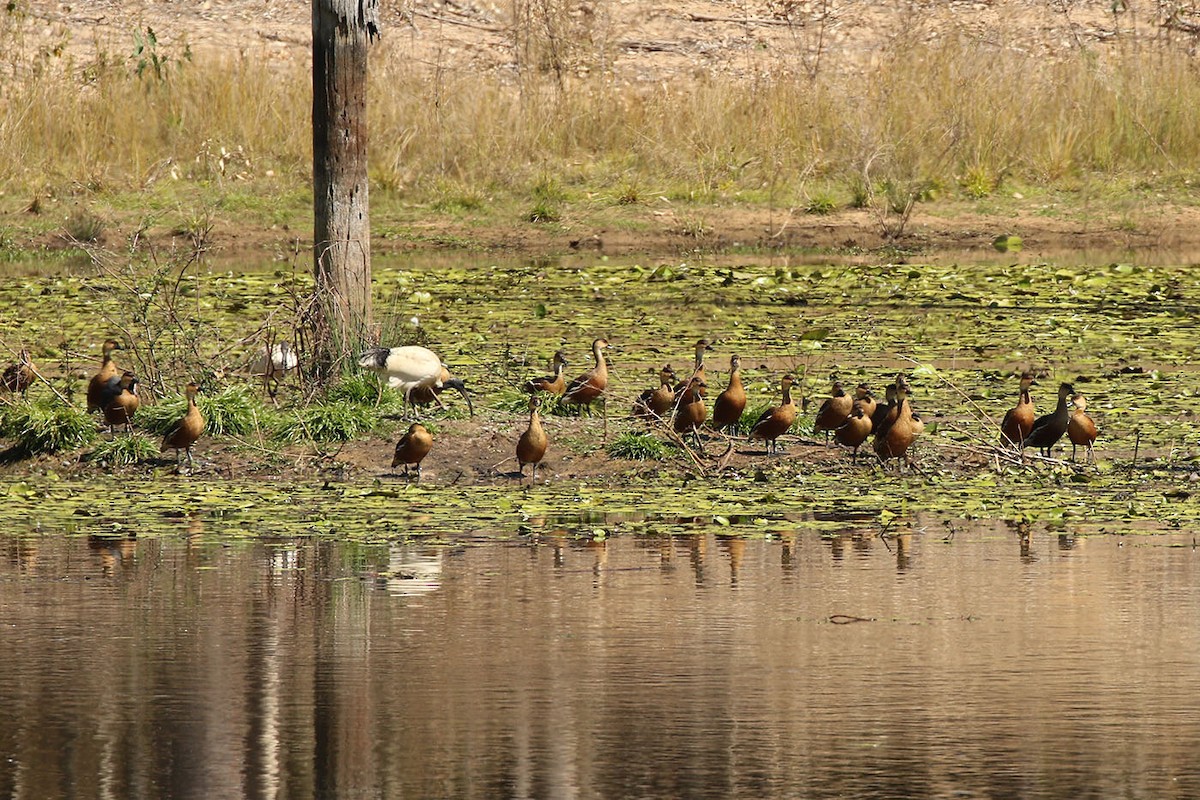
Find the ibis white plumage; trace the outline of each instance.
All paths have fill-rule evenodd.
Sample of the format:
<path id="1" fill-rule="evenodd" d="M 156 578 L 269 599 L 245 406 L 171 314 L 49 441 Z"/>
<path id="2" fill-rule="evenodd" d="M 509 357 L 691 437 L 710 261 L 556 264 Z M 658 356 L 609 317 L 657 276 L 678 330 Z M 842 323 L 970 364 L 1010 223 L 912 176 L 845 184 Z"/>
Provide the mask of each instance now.
<path id="1" fill-rule="evenodd" d="M 251 366 L 251 375 L 262 377 L 264 388 L 273 400 L 276 396 L 280 382 L 285 379 L 288 373 L 298 367 L 299 363 L 296 351 L 289 342 L 286 342 L 265 345 L 259 349 Z"/>
<path id="2" fill-rule="evenodd" d="M 440 407 L 445 408 L 438 396 L 446 388 L 453 388 L 459 391 L 467 401 L 469 410 L 473 416 L 472 402 L 462 380 L 452 376 L 446 366 L 434 352 L 422 346 L 411 345 L 391 348 L 373 348 L 366 351 L 359 357 L 359 366 L 379 373 L 386 377 L 389 386 L 401 392 L 407 404 L 437 402 Z"/>

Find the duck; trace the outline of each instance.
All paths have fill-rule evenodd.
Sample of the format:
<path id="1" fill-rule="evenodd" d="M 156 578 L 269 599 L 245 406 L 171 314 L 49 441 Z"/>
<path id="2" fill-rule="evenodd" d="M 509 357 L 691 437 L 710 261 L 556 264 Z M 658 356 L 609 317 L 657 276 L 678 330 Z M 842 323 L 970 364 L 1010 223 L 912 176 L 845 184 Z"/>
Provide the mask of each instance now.
<path id="1" fill-rule="evenodd" d="M 420 482 L 422 472 L 421 463 L 431 450 L 433 442 L 433 435 L 423 424 L 414 422 L 396 444 L 391 466 L 394 471 L 397 466 L 403 464 L 405 469 L 405 477 L 409 478 L 411 466 L 415 466 L 417 481 Z"/>
<path id="2" fill-rule="evenodd" d="M 765 441 L 768 453 L 778 453 L 778 438 L 787 432 L 794 423 L 799 410 L 791 395 L 791 388 L 796 380 L 793 376 L 787 375 L 781 380 L 782 394 L 782 404 L 768 409 L 762 413 L 750 430 L 749 437 L 751 441 L 758 439 Z"/>
<path id="3" fill-rule="evenodd" d="M 747 403 L 747 395 L 740 377 L 740 357 L 734 354 L 730 360 L 730 373 L 727 387 L 717 398 L 714 404 L 712 419 L 711 423 L 712 427 L 719 431 L 735 428 L 741 418 Z"/>
<path id="4" fill-rule="evenodd" d="M 872 431 L 877 434 L 892 424 L 896 417 L 898 410 L 896 403 L 896 388 L 893 383 L 885 388 L 885 404 L 876 404 L 876 408 L 871 416 L 872 422 Z"/>
<path id="5" fill-rule="evenodd" d="M 205 427 L 205 421 L 196 403 L 195 399 L 200 387 L 192 381 L 185 388 L 185 394 L 188 405 L 185 415 L 175 422 L 164 437 L 160 450 L 164 452 L 169 449 L 175 449 L 176 455 L 177 471 L 180 465 L 180 451 L 184 451 L 187 456 L 189 471 L 193 464 L 192 447 L 202 434 Z"/>
<path id="6" fill-rule="evenodd" d="M 1020 377 L 1020 386 L 1017 404 L 1006 412 L 1001 425 L 1001 444 L 1011 447 L 1019 448 L 1022 441 L 1028 436 L 1034 425 L 1035 419 L 1034 405 L 1030 395 L 1030 387 L 1035 384 L 1033 371 L 1026 370 Z"/>
<path id="7" fill-rule="evenodd" d="M 562 395 L 566 389 L 566 383 L 564 373 L 564 368 L 568 363 L 562 350 L 558 350 L 552 356 L 552 375 L 534 378 L 527 381 L 523 387 L 524 391 L 529 393 L 544 392 L 558 396 Z"/>
<path id="8" fill-rule="evenodd" d="M 14 394 L 19 394 L 24 398 L 35 377 L 35 368 L 27 350 L 23 348 L 19 353 L 17 362 L 8 366 L 0 377 L 0 386 Z"/>
<path id="9" fill-rule="evenodd" d="M 878 404 L 872 392 L 868 383 L 864 382 L 856 386 L 854 394 L 854 401 L 862 406 L 864 415 L 868 418 L 872 417 Z"/>
<path id="10" fill-rule="evenodd" d="M 1021 448 L 1032 446 L 1037 447 L 1043 456 L 1050 458 L 1052 448 L 1067 432 L 1070 416 L 1068 400 L 1075 392 L 1071 385 L 1065 382 L 1060 384 L 1058 394 L 1058 402 L 1054 411 L 1036 419 L 1031 430 L 1021 441 Z"/>
<path id="11" fill-rule="evenodd" d="M 473 404 L 463 381 L 453 377 L 439 356 L 427 348 L 415 345 L 388 348 L 380 347 L 367 349 L 359 357 L 358 363 L 360 368 L 369 369 L 386 377 L 389 386 L 403 394 L 405 405 L 435 402 L 444 409 L 439 395 L 445 388 L 453 388 L 460 392 L 467 401 L 469 410 L 473 417 Z"/>
<path id="12" fill-rule="evenodd" d="M 112 339 L 106 339 L 102 345 L 102 361 L 100 369 L 90 378 L 87 390 L 87 408 L 88 412 L 101 411 L 121 392 L 120 383 L 121 374 L 112 358 L 112 351 L 123 349 L 120 343 Z"/>
<path id="13" fill-rule="evenodd" d="M 416 406 L 423 406 L 436 402 L 443 411 L 447 408 L 440 398 L 441 393 L 450 388 L 456 389 L 466 400 L 470 416 L 474 416 L 472 399 L 462 380 L 453 376 L 444 365 L 439 375 L 440 385 L 415 387 L 409 394 L 409 401 Z"/>
<path id="14" fill-rule="evenodd" d="M 664 419 L 669 411 L 674 407 L 676 395 L 673 386 L 676 380 L 676 374 L 668 363 L 659 372 L 659 387 L 655 389 L 645 389 L 635 401 L 632 411 L 633 416 L 640 419 Z"/>
<path id="15" fill-rule="evenodd" d="M 908 399 L 910 387 L 903 375 L 899 375 L 894 383 L 896 416 L 884 429 L 877 430 L 873 443 L 873 449 L 886 466 L 887 459 L 901 459 L 906 457 L 907 452 L 917 437 L 917 431 L 914 423 L 911 405 Z"/>
<path id="16" fill-rule="evenodd" d="M 817 413 L 813 432 L 819 432 L 823 430 L 826 434 L 826 446 L 829 446 L 831 432 L 843 425 L 849 417 L 853 406 L 854 397 L 845 392 L 843 385 L 840 381 L 834 381 L 832 385 L 831 397 L 825 400 Z"/>
<path id="17" fill-rule="evenodd" d="M 841 445 L 853 448 L 852 455 L 852 463 L 856 463 L 857 453 L 861 445 L 866 441 L 872 430 L 872 423 L 871 416 L 867 411 L 868 405 L 857 398 L 852 407 L 851 414 L 845 423 L 834 431 L 834 439 Z"/>
<path id="18" fill-rule="evenodd" d="M 280 342 L 266 345 L 259 349 L 251 366 L 251 374 L 262 378 L 264 390 L 274 402 L 281 384 L 289 373 L 299 367 L 299 360 L 295 349 L 290 342 Z"/>
<path id="19" fill-rule="evenodd" d="M 564 403 L 586 407 L 590 410 L 591 403 L 603 395 L 608 385 L 608 369 L 602 350 L 611 346 L 605 338 L 598 338 L 593 341 L 592 350 L 595 365 L 588 371 L 572 380 L 568 386 L 563 396 Z"/>
<path id="20" fill-rule="evenodd" d="M 691 433 L 696 442 L 699 443 L 699 430 L 707 418 L 707 409 L 702 391 L 705 387 L 703 379 L 694 375 L 689 380 L 679 398 L 673 418 L 673 429 L 680 434 Z"/>
<path id="21" fill-rule="evenodd" d="M 712 349 L 711 343 L 706 339 L 699 339 L 694 346 L 694 369 L 691 377 L 698 377 L 703 385 L 701 394 L 706 396 L 706 378 L 704 362 L 704 353 Z M 678 382 L 675 388 L 675 392 L 678 396 L 686 387 L 687 380 Z"/>
<path id="22" fill-rule="evenodd" d="M 1072 445 L 1072 459 L 1074 463 L 1076 456 L 1076 447 L 1081 446 L 1087 447 L 1087 462 L 1094 462 L 1094 442 L 1099 434 L 1094 420 L 1086 413 L 1087 401 L 1083 393 L 1077 393 L 1071 398 L 1074 407 L 1068 421 L 1067 433 Z"/>
<path id="23" fill-rule="evenodd" d="M 522 480 L 524 476 L 523 469 L 526 464 L 532 465 L 530 480 L 531 485 L 536 482 L 536 474 L 538 466 L 543 459 L 548 447 L 548 439 L 541 422 L 538 409 L 540 402 L 538 396 L 532 396 L 529 401 L 529 422 L 527 427 L 520 437 L 516 446 L 516 456 Z"/>
<path id="24" fill-rule="evenodd" d="M 128 433 L 132 430 L 132 420 L 140 405 L 140 399 L 136 392 L 137 382 L 133 372 L 125 370 L 119 379 L 120 393 L 105 407 L 104 413 L 105 420 L 112 434 L 117 425 L 124 425 Z"/>

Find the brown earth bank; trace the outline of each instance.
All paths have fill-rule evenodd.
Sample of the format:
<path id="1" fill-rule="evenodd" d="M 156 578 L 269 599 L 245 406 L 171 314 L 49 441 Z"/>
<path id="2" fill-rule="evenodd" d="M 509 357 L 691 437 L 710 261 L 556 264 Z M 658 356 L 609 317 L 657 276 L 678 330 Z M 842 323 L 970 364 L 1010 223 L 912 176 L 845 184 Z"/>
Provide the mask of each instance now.
<path id="1" fill-rule="evenodd" d="M 599 256 L 638 256 L 651 259 L 698 253 L 774 252 L 861 258 L 888 261 L 900 258 L 997 257 L 994 241 L 1001 236 L 1019 236 L 1021 259 L 1151 258 L 1189 264 L 1200 251 L 1200 208 L 1163 202 L 1142 210 L 1136 217 L 1114 211 L 1087 216 L 1049 217 L 1034 209 L 986 215 L 947 201 L 915 210 L 901 235 L 887 235 L 875 211 L 845 210 L 819 216 L 788 209 L 699 206 L 683 211 L 631 211 L 623 218 L 637 225 L 614 224 L 611 215 L 597 222 L 582 212 L 550 226 L 492 220 L 429 218 L 403 226 L 377 219 L 390 233 L 372 237 L 371 251 L 378 256 L 455 251 L 486 253 L 498 257 L 546 257 L 593 253 Z M 209 257 L 218 261 L 304 260 L 311 251 L 311 233 L 232 221 L 216 221 L 204 244 Z M 136 230 L 143 244 L 169 248 L 180 233 L 165 229 L 138 230 L 131 222 L 114 221 L 101 242 L 109 246 L 126 241 Z M 41 234 L 27 244 L 51 250 L 77 247 L 60 233 Z"/>
<path id="2" fill-rule="evenodd" d="M 781 437 L 781 453 L 768 455 L 762 442 L 707 433 L 701 446 L 670 447 L 662 460 L 641 461 L 610 457 L 605 450 L 604 423 L 599 419 L 552 417 L 544 421 L 551 445 L 537 475 L 537 483 L 580 482 L 613 486 L 660 480 L 738 478 L 767 483 L 808 472 L 852 475 L 880 474 L 881 467 L 868 439 L 853 462 L 850 449 L 799 435 Z M 418 479 L 390 466 L 396 439 L 375 436 L 315 450 L 311 447 L 269 448 L 230 439 L 203 437 L 194 448 L 194 466 L 178 468 L 172 451 L 134 466 L 111 467 L 88 459 L 89 449 L 24 458 L 10 451 L 0 451 L 0 475 L 12 480 L 50 476 L 65 479 L 81 479 L 104 474 L 139 480 L 158 476 L 200 480 L 248 480 L 312 485 L 367 482 L 402 483 Z M 518 485 L 531 483 L 529 466 L 519 475 L 513 449 L 525 426 L 524 419 L 506 415 L 485 420 L 433 419 L 438 429 L 432 451 L 423 463 L 420 482 L 427 486 Z M 986 443 L 963 445 L 943 438 L 927 435 L 918 439 L 913 451 L 913 465 L 903 467 L 891 460 L 886 471 L 907 473 L 919 478 L 948 477 L 1016 464 L 1015 457 L 997 448 L 1002 460 L 996 461 Z M 1071 448 L 1064 438 L 1051 462 L 1027 451 L 1025 460 L 1031 470 L 1070 462 Z M 1128 460 L 1133 454 L 1126 449 L 1114 450 L 1101 440 L 1097 446 L 1097 457 L 1110 464 Z M 606 441 L 612 442 L 622 430 L 654 430 L 613 418 Z M 1138 461 L 1153 465 L 1158 455 L 1143 447 Z M 1090 470 L 1081 448 L 1077 468 Z M 656 434 L 665 439 L 674 437 L 660 428 Z"/>

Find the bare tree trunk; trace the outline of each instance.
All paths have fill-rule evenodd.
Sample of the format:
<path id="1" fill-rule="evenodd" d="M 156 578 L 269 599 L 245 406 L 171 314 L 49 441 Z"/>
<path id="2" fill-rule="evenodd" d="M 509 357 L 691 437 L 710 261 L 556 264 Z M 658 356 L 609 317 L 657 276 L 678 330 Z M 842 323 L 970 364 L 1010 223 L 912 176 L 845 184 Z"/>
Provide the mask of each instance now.
<path id="1" fill-rule="evenodd" d="M 335 373 L 344 357 L 357 351 L 367 340 L 372 323 L 367 150 L 366 87 L 369 43 L 378 36 L 378 0 L 313 0 L 313 88 L 314 260 L 317 300 L 313 322 L 316 377 L 323 380 Z"/>

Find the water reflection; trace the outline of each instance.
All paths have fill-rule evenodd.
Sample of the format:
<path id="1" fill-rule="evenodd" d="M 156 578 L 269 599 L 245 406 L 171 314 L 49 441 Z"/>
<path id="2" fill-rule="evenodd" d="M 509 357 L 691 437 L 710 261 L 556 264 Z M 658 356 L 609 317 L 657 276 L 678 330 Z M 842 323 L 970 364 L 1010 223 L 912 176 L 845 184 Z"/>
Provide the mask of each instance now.
<path id="1" fill-rule="evenodd" d="M 365 545 L 294 539 L 217 543 L 180 520 L 180 537 L 0 535 L 0 634 L 5 680 L 0 681 L 0 794 L 10 797 L 695 797 L 1200 796 L 1194 753 L 1200 744 L 1200 576 L 1190 536 L 1098 537 L 958 522 L 952 536 L 921 522 L 888 537 L 854 522 L 825 537 L 800 525 L 764 538 L 698 535 L 581 536 L 581 527 L 544 527 L 523 538 L 449 547 L 399 542 Z"/>

